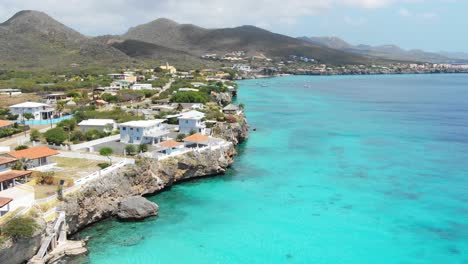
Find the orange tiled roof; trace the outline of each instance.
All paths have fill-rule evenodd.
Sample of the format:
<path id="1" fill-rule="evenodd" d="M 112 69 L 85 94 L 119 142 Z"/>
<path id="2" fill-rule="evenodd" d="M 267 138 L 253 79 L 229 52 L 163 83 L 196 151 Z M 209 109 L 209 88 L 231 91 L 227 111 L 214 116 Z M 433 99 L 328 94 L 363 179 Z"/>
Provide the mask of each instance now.
<path id="1" fill-rule="evenodd" d="M 0 197 L 0 208 L 1 208 L 8 204 L 12 201 L 14 200 L 12 198 L 4 197 Z"/>
<path id="2" fill-rule="evenodd" d="M 2 165 L 12 163 L 17 161 L 17 159 L 8 157 L 1 157 L 0 155 L 0 165 Z"/>
<path id="3" fill-rule="evenodd" d="M 199 133 L 197 133 L 183 139 L 183 141 L 190 142 L 194 142 L 199 143 L 205 141 L 209 139 L 210 138 Z"/>
<path id="4" fill-rule="evenodd" d="M 176 147 L 182 145 L 182 143 L 174 141 L 175 140 L 167 140 L 169 141 L 165 141 L 161 143 L 159 143 L 159 146 L 164 147 L 173 148 L 171 147 Z"/>
<path id="5" fill-rule="evenodd" d="M 13 125 L 14 123 L 10 121 L 4 120 L 0 120 L 0 128 L 3 127 L 5 127 Z"/>
<path id="6" fill-rule="evenodd" d="M 37 146 L 39 147 L 34 147 L 22 150 L 11 152 L 7 154 L 11 156 L 18 159 L 24 158 L 31 159 L 36 159 L 55 155 L 59 154 L 59 152 L 50 148 L 46 146 Z"/>
<path id="7" fill-rule="evenodd" d="M 11 170 L 6 172 L 0 173 L 0 182 L 1 182 L 18 178 L 19 177 L 25 176 L 29 176 L 32 172 L 33 171 L 23 171 L 15 170 Z"/>

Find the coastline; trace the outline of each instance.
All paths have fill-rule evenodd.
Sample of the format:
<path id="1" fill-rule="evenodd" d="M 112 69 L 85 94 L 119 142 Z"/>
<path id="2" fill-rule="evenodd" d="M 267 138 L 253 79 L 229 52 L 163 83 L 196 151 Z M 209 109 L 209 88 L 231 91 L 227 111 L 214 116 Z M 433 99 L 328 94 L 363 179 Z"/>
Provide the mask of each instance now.
<path id="1" fill-rule="evenodd" d="M 329 72 L 321 73 L 278 73 L 271 75 L 259 75 L 255 74 L 249 75 L 244 75 L 240 76 L 237 80 L 261 79 L 274 78 L 280 77 L 295 76 L 380 76 L 384 75 L 388 76 L 395 75 L 426 75 L 461 74 L 468 74 L 468 70 L 464 70 L 462 71 L 452 71 L 430 72 L 421 72 L 417 71 L 409 72 L 390 72 L 386 73 L 382 72 L 360 73 L 327 73 Z"/>

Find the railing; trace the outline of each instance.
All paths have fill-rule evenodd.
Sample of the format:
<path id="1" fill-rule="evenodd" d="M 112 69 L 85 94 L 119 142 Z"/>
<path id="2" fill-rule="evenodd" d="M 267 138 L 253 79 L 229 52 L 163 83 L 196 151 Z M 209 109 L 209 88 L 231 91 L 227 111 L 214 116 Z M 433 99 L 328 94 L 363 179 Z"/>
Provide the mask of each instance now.
<path id="1" fill-rule="evenodd" d="M 83 143 L 74 145 L 70 145 L 70 150 L 74 151 L 75 150 L 83 149 L 91 147 L 96 145 L 113 141 L 116 141 L 120 139 L 120 135 L 113 135 L 111 136 L 110 136 Z"/>

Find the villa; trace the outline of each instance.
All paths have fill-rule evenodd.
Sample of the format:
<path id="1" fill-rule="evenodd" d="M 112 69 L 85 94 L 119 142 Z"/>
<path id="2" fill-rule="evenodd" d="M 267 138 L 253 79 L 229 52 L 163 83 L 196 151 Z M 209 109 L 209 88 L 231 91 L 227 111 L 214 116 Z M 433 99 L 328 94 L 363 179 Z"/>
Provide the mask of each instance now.
<path id="1" fill-rule="evenodd" d="M 155 120 L 148 120 L 132 121 L 120 124 L 120 141 L 124 143 L 133 144 L 155 144 L 160 142 L 166 139 L 166 135 L 170 132 L 165 128 L 163 124 L 166 120 L 164 119 L 157 119 Z"/>
<path id="2" fill-rule="evenodd" d="M 117 129 L 117 124 L 115 120 L 111 119 L 87 119 L 89 120 L 84 120 L 78 124 L 79 127 L 82 132 L 85 132 L 94 129 L 105 132 L 109 133 Z"/>
<path id="3" fill-rule="evenodd" d="M 182 113 L 178 116 L 179 124 L 179 132 L 187 134 L 193 132 L 197 132 L 205 135 L 205 131 L 206 127 L 202 120 L 205 116 L 205 114 L 201 112 L 194 110 Z"/>
<path id="4" fill-rule="evenodd" d="M 4 157 L 0 157 L 0 191 L 2 191 L 9 188 L 9 187 L 13 187 L 17 184 L 16 180 L 21 179 L 25 182 L 27 181 L 27 177 L 31 175 L 32 171 L 28 171 L 12 170 L 11 168 L 17 161 L 18 163 L 18 159 L 14 158 Z"/>
<path id="5" fill-rule="evenodd" d="M 191 148 L 207 146 L 209 144 L 210 138 L 207 136 L 203 135 L 199 133 L 197 133 L 183 139 L 184 142 L 186 147 Z"/>
<path id="6" fill-rule="evenodd" d="M 10 113 L 14 115 L 18 115 L 18 119 L 20 120 L 25 119 L 24 115 L 28 113 L 32 115 L 34 121 L 35 120 L 47 120 L 52 118 L 54 113 L 54 110 L 50 105 L 41 103 L 31 102 L 23 102 L 25 103 L 16 104 L 9 107 L 10 109 Z"/>
<path id="7" fill-rule="evenodd" d="M 50 164 L 50 157 L 59 154 L 59 152 L 46 146 L 40 146 L 36 147 L 33 147 L 26 149 L 16 151 L 7 153 L 7 155 L 19 160 L 24 159 L 27 161 L 26 164 L 28 168 L 33 168 L 43 166 Z"/>
<path id="8" fill-rule="evenodd" d="M 170 154 L 175 153 L 181 150 L 184 146 L 184 144 L 180 142 L 177 142 L 173 140 L 169 140 L 159 143 L 158 145 L 160 149 L 159 152 L 166 154 Z"/>

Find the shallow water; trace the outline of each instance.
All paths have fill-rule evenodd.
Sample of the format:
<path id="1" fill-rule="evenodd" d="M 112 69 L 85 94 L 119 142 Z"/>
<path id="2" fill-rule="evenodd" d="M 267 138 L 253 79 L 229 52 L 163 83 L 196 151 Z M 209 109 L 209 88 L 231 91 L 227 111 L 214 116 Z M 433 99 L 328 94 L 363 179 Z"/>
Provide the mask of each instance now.
<path id="1" fill-rule="evenodd" d="M 92 236 L 89 256 L 79 262 L 100 263 L 468 263 L 468 75 L 396 75 L 392 76 L 342 76 L 330 77 L 298 76 L 241 82 L 238 101 L 245 103 L 249 124 L 258 130 L 239 149 L 240 154 L 231 170 L 225 176 L 184 183 L 151 198 L 160 205 L 160 217 L 136 223 L 124 223 L 108 220 L 93 226 L 80 234 Z"/>

